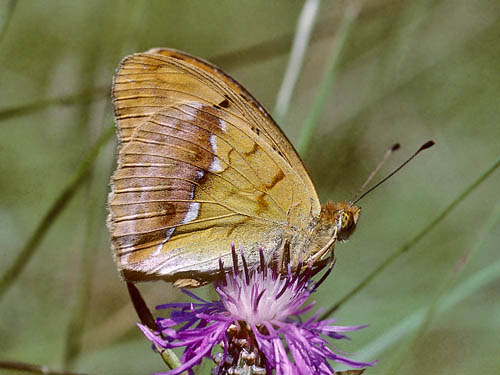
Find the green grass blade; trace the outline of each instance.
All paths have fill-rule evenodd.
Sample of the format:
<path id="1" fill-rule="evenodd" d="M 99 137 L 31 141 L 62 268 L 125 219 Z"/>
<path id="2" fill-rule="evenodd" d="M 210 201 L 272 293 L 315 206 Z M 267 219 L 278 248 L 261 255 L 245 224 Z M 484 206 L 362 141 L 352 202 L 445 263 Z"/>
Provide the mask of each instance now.
<path id="1" fill-rule="evenodd" d="M 86 232 L 84 244 L 81 250 L 81 268 L 78 285 L 78 290 L 75 296 L 75 303 L 68 327 L 63 361 L 64 369 L 72 369 L 73 364 L 80 354 L 82 347 L 82 339 L 85 329 L 92 291 L 92 284 L 95 274 L 95 267 L 102 246 L 99 246 L 98 240 L 102 230 L 105 230 L 104 221 L 94 219 L 97 218 L 103 218 L 101 211 L 106 204 L 106 200 L 108 191 L 108 184 L 102 182 L 108 180 L 111 171 L 111 163 L 95 163 L 95 166 L 90 174 L 91 179 L 87 193 L 88 208 L 87 213 Z"/>
<path id="2" fill-rule="evenodd" d="M 392 254 L 380 265 L 373 271 L 354 288 L 338 302 L 325 312 L 322 316 L 323 319 L 329 316 L 337 310 L 345 303 L 367 286 L 375 277 L 383 271 L 398 258 L 409 250 L 417 243 L 445 218 L 448 214 L 483 182 L 500 166 L 500 156 L 478 178 L 460 194 L 432 221 L 424 229 L 399 249 Z"/>
<path id="3" fill-rule="evenodd" d="M 319 120 L 329 94 L 336 79 L 338 70 L 345 46 L 354 24 L 361 8 L 362 2 L 357 3 L 359 4 L 351 3 L 347 6 L 344 16 L 334 39 L 331 53 L 325 73 L 315 98 L 313 106 L 307 117 L 299 139 L 297 150 L 300 155 L 305 156 L 312 142 L 313 136 L 318 126 Z"/>
<path id="4" fill-rule="evenodd" d="M 275 119 L 279 124 L 287 114 L 290 103 L 302 66 L 304 56 L 310 42 L 312 30 L 316 22 L 318 11 L 320 7 L 320 0 L 306 0 L 298 21 L 289 61 L 287 67 L 282 83 L 277 96 L 276 105 L 273 113 Z"/>
<path id="5" fill-rule="evenodd" d="M 110 87 L 102 87 L 84 91 L 79 93 L 41 100 L 15 107 L 2 109 L 0 111 L 0 121 L 9 119 L 14 117 L 23 116 L 55 106 L 67 106 L 76 104 L 89 103 L 93 101 L 101 99 L 109 95 L 110 91 Z"/>
<path id="6" fill-rule="evenodd" d="M 15 9 L 17 4 L 17 0 L 3 0 L 3 4 L 0 8 L 0 44 L 3 39 L 5 35 L 12 18 Z"/>
<path id="7" fill-rule="evenodd" d="M 475 283 L 480 283 L 483 270 L 476 272 L 480 277 L 472 277 L 473 281 L 467 289 L 461 290 L 460 288 L 454 292 L 449 292 L 456 283 L 458 277 L 463 271 L 465 267 L 484 245 L 488 236 L 494 229 L 500 218 L 500 201 L 498 201 L 488 222 L 485 227 L 485 230 L 481 231 L 478 239 L 472 250 L 466 251 L 460 255 L 459 259 L 455 263 L 453 269 L 443 282 L 440 290 L 433 299 L 426 311 L 415 331 L 414 337 L 408 343 L 398 347 L 398 353 L 395 359 L 391 365 L 388 373 L 397 373 L 403 364 L 406 357 L 412 352 L 411 348 L 415 346 L 419 339 L 423 338 L 428 328 L 434 319 L 438 314 L 448 295 L 453 295 L 455 299 L 450 302 L 456 304 L 472 292 L 478 289 L 482 285 L 476 286 Z M 400 332 L 402 337 L 409 335 L 412 331 L 405 332 Z"/>
<path id="8" fill-rule="evenodd" d="M 78 167 L 76 173 L 71 177 L 62 191 L 37 226 L 25 245 L 19 253 L 13 263 L 0 278 L 0 300 L 20 274 L 35 252 L 48 230 L 55 221 L 58 216 L 82 184 L 87 176 L 89 171 L 103 146 L 109 141 L 114 134 L 114 126 L 110 126 L 109 128 L 105 129 L 99 139 L 87 154 Z"/>
<path id="9" fill-rule="evenodd" d="M 58 371 L 50 369 L 45 366 L 16 361 L 0 361 L 0 369 L 12 370 L 12 374 L 33 374 L 56 375 L 85 375 L 87 374 L 79 373 L 62 371 Z"/>
<path id="10" fill-rule="evenodd" d="M 356 358 L 374 358 L 397 342 L 411 332 L 418 328 L 425 320 L 429 308 L 421 308 L 411 315 L 396 325 L 390 330 L 367 345 L 356 353 Z M 477 272 L 462 282 L 441 300 L 437 306 L 436 310 L 438 314 L 443 313 L 478 290 L 482 287 L 500 278 L 500 260 Z"/>

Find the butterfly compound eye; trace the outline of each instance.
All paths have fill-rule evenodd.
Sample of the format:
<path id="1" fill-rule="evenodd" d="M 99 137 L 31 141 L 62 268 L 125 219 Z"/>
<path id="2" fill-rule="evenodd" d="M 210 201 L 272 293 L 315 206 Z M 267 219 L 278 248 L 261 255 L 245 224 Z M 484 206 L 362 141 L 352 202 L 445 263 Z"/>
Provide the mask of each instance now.
<path id="1" fill-rule="evenodd" d="M 339 213 L 339 217 L 341 221 L 338 236 L 341 241 L 346 240 L 353 232 L 355 230 L 358 219 L 359 218 L 360 208 L 356 206 L 347 207 L 343 207 Z"/>
<path id="2" fill-rule="evenodd" d="M 352 215 L 351 217 L 350 213 L 344 211 L 342 213 L 341 230 L 348 230 L 353 224 Z"/>

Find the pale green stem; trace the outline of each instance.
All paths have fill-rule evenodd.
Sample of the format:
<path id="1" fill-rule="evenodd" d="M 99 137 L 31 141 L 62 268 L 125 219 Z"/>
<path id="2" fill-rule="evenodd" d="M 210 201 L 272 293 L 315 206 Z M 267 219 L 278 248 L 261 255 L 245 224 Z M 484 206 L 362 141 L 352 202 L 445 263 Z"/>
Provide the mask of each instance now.
<path id="1" fill-rule="evenodd" d="M 170 349 L 159 348 L 157 345 L 156 348 L 160 354 L 163 360 L 167 365 L 170 369 L 173 369 L 181 366 L 182 364 L 175 353 Z M 184 374 L 188 374 L 186 373 L 181 373 Z"/>
<path id="2" fill-rule="evenodd" d="M 288 64 L 281 86 L 278 93 L 274 113 L 275 120 L 279 123 L 283 120 L 287 113 L 294 90 L 302 67 L 304 57 L 310 41 L 312 30 L 317 18 L 317 14 L 320 6 L 320 0 L 306 0 L 299 17 Z"/>
<path id="3" fill-rule="evenodd" d="M 2 41 L 5 35 L 13 15 L 15 9 L 17 5 L 17 0 L 4 0 L 4 1 L 0 9 L 0 42 Z"/>
<path id="4" fill-rule="evenodd" d="M 297 150 L 300 155 L 305 156 L 311 144 L 314 134 L 316 130 L 327 99 L 336 80 L 338 70 L 345 46 L 363 2 L 356 3 L 349 3 L 346 10 L 337 32 L 334 38 L 331 53 L 326 70 L 312 107 L 302 129 L 301 135 L 299 139 Z"/>

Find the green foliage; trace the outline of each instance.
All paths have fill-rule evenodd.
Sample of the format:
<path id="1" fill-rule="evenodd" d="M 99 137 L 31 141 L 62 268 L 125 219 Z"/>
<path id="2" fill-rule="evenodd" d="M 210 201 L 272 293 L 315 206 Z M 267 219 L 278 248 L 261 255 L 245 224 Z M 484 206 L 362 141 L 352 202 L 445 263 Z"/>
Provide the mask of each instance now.
<path id="1" fill-rule="evenodd" d="M 489 220 L 498 197 L 500 178 L 497 169 L 479 184 L 438 223 L 432 222 L 499 157 L 500 35 L 500 4 L 492 1 L 444 0 L 366 0 L 334 65 L 334 85 L 321 97 L 323 109 L 314 114 L 315 126 L 305 160 L 322 200 L 350 200 L 390 144 L 401 142 L 402 148 L 386 163 L 384 175 L 429 138 L 438 144 L 418 157 L 410 166 L 361 201 L 362 213 L 357 231 L 348 243 L 336 245 L 337 263 L 332 275 L 314 297 L 324 309 L 334 305 L 395 252 L 432 223 L 431 229 L 408 251 L 382 271 L 334 314 L 340 324 L 371 324 L 339 349 L 355 353 L 375 341 L 380 365 L 364 373 L 377 375 L 397 362 L 402 374 L 440 373 L 446 374 L 494 373 L 500 366 L 497 353 L 500 332 L 497 264 L 500 231 Z M 0 192 L 0 232 L 2 240 L 0 277 L 4 277 L 27 245 L 34 252 L 0 300 L 0 359 L 22 361 L 90 374 L 144 374 L 167 369 L 135 326 L 137 318 L 114 265 L 105 224 L 107 184 L 114 159 L 113 142 L 92 148 L 113 121 L 108 90 L 114 70 L 123 56 L 154 47 L 174 47 L 214 62 L 241 82 L 269 109 L 274 107 L 302 4 L 285 0 L 252 2 L 106 1 L 67 2 L 50 0 L 41 2 L 7 1 L 0 5 Z M 317 92 L 325 87 L 324 74 L 332 64 L 332 46 L 342 23 L 347 1 L 322 2 L 288 113 L 283 118 L 280 125 L 296 146 L 314 107 L 319 109 Z M 138 285 L 150 306 L 183 298 L 176 289 L 164 283 Z M 460 254 L 475 252 L 457 276 L 456 288 L 444 288 Z M 55 216 L 49 213 L 74 181 L 78 185 Z M 439 309 L 447 294 L 454 298 L 452 308 Z M 377 341 L 394 332 L 395 327 L 398 340 Z M 93 165 L 88 174 L 80 175 L 82 165 Z M 428 306 L 435 306 L 432 316 L 423 317 Z M 426 323 L 416 334 L 411 334 L 421 321 Z M 89 155 L 98 156 L 94 164 L 87 164 Z M 408 318 L 414 326 L 401 328 Z M 201 292 L 210 299 L 208 287 Z"/>

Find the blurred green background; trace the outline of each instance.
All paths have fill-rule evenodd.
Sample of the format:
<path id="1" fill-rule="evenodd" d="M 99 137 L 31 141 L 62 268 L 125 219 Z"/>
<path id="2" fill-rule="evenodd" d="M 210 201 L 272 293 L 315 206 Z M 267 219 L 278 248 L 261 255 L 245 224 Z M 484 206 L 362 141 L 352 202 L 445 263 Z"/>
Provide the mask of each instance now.
<path id="1" fill-rule="evenodd" d="M 492 0 L 366 0 L 345 44 L 336 80 L 328 95 L 311 148 L 304 158 L 322 200 L 350 200 L 391 143 L 400 142 L 403 146 L 384 167 L 384 175 L 431 137 L 438 144 L 361 202 L 363 212 L 357 231 L 348 243 L 336 245 L 338 261 L 332 275 L 314 297 L 325 309 L 336 303 L 388 257 L 411 240 L 498 158 L 500 150 L 500 2 Z M 271 112 L 286 68 L 302 1 L 14 1 L 0 0 L 0 276 L 5 273 L 104 130 L 113 123 L 109 92 L 113 71 L 123 56 L 155 47 L 173 47 L 212 61 L 244 84 Z M 364 360 L 379 359 L 379 364 L 365 374 L 461 374 L 498 373 L 500 366 L 500 282 L 498 205 L 500 177 L 496 170 L 426 235 L 333 314 L 341 325 L 368 323 L 369 327 L 351 335 L 352 341 L 338 343 L 339 348 Z M 96 163 L 42 239 L 38 240 L 35 254 L 0 300 L 0 359 L 34 363 L 91 374 L 146 374 L 167 369 L 135 326 L 137 318 L 112 260 L 105 221 L 109 174 L 114 168 L 116 144 L 111 140 L 102 148 Z M 289 110 L 280 125 L 295 145 L 321 82 L 348 1 L 323 1 Z M 139 285 L 150 305 L 186 298 L 166 283 Z M 451 296 L 457 297 L 451 308 L 428 315 L 421 326 L 414 313 L 446 301 Z M 198 292 L 210 298 L 209 287 Z M 407 324 L 420 327 L 413 332 Z"/>

